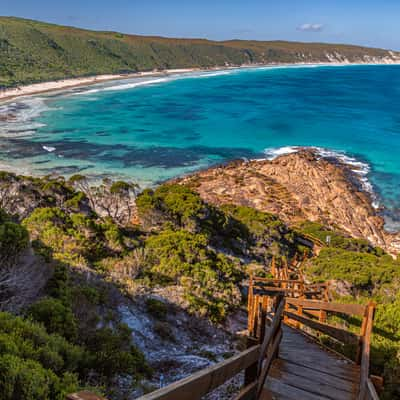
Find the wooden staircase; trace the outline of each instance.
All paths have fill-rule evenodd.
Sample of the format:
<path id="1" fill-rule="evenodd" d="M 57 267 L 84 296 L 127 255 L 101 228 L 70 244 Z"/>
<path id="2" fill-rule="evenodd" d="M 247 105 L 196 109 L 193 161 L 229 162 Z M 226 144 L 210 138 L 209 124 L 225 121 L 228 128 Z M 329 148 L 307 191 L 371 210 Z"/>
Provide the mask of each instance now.
<path id="1" fill-rule="evenodd" d="M 271 268 L 277 278 L 271 279 L 250 276 L 248 291 L 248 313 L 247 350 L 163 388 L 141 397 L 140 400 L 199 400 L 204 396 L 244 371 L 244 382 L 241 392 L 231 398 L 238 400 L 380 400 L 369 375 L 370 347 L 375 305 L 344 304 L 331 302 L 327 284 L 307 285 L 301 273 L 301 263 L 297 262 L 277 267 L 274 263 Z M 362 322 L 360 332 L 356 333 L 328 323 L 330 315 L 348 316 L 360 318 Z M 341 343 L 356 349 L 353 361 L 322 345 L 318 338 L 322 335 L 337 345 Z M 88 392 L 82 392 L 69 395 L 67 400 L 98 400 L 99 398 Z"/>

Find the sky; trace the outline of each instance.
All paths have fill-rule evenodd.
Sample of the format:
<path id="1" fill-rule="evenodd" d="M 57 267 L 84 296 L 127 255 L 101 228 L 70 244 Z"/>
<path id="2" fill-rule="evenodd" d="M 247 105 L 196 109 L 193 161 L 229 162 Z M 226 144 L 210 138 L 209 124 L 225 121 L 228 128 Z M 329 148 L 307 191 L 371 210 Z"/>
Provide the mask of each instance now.
<path id="1" fill-rule="evenodd" d="M 239 39 L 274 40 L 290 40 L 356 44 L 400 50 L 400 0 L 169 0 L 0 0 L 0 15 L 21 17 L 97 30 L 111 30 L 134 34 L 206 38 L 214 40 Z"/>

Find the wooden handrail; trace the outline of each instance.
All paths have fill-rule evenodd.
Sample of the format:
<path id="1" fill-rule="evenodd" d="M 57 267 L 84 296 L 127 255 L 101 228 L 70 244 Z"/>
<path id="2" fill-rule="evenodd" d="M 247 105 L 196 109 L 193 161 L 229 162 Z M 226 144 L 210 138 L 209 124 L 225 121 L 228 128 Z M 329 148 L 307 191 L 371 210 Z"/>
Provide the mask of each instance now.
<path id="1" fill-rule="evenodd" d="M 258 368 L 259 372 L 261 369 L 263 360 L 266 356 L 267 351 L 270 344 L 273 339 L 276 335 L 277 331 L 281 328 L 281 320 L 283 313 L 285 305 L 284 299 L 279 302 L 279 303 L 273 319 L 271 324 L 268 329 L 266 333 L 263 341 L 261 345 L 260 355 Z"/>
<path id="2" fill-rule="evenodd" d="M 362 338 L 362 353 L 360 371 L 360 381 L 359 400 L 365 400 L 368 393 L 371 394 L 369 382 L 370 355 L 370 349 L 372 333 L 373 322 L 375 310 L 375 304 L 372 302 L 370 302 L 367 309 L 366 316 L 365 334 Z"/>
<path id="3" fill-rule="evenodd" d="M 316 330 L 334 338 L 339 341 L 343 343 L 350 344 L 357 344 L 361 338 L 357 335 L 344 329 L 338 328 L 327 324 L 321 323 L 310 318 L 303 316 L 288 311 L 284 311 L 284 315 L 293 320 L 297 321 L 306 326 L 312 329 Z"/>
<path id="4" fill-rule="evenodd" d="M 205 395 L 221 385 L 254 363 L 258 361 L 260 350 L 260 345 L 256 345 L 228 359 L 193 374 L 170 385 L 148 394 L 140 397 L 140 400 L 199 400 Z"/>
<path id="5" fill-rule="evenodd" d="M 370 378 L 369 380 L 368 378 L 367 385 L 367 389 L 366 393 L 365 400 L 379 400 L 379 397 L 374 385 Z"/>
<path id="6" fill-rule="evenodd" d="M 258 282 L 265 283 L 288 283 L 299 284 L 303 284 L 305 283 L 301 280 L 296 280 L 282 279 L 284 280 L 269 278 L 264 278 L 254 277 L 253 280 L 254 284 L 257 284 Z"/>
<path id="7" fill-rule="evenodd" d="M 86 391 L 83 391 L 79 392 L 67 395 L 66 400 L 106 400 L 106 399 L 93 393 Z"/>
<path id="8" fill-rule="evenodd" d="M 367 306 L 363 305 L 355 304 L 350 304 L 334 303 L 315 300 L 302 299 L 292 298 L 287 298 L 286 301 L 289 305 L 302 306 L 303 309 L 317 310 L 321 310 L 339 313 L 343 314 L 350 315 L 364 316 Z"/>
<path id="9" fill-rule="evenodd" d="M 248 299 L 248 349 L 230 358 L 149 394 L 142 396 L 139 400 L 200 400 L 203 396 L 217 388 L 242 371 L 245 371 L 245 383 L 240 393 L 235 396 L 234 400 L 255 400 L 259 399 L 273 361 L 277 357 L 283 333 L 282 328 L 282 318 L 296 322 L 295 326 L 303 325 L 329 336 L 343 343 L 350 344 L 359 344 L 360 380 L 358 400 L 380 400 L 369 375 L 370 347 L 375 306 L 372 302 L 365 306 L 357 304 L 345 304 L 316 300 L 311 300 L 304 298 L 307 292 L 302 281 L 282 280 L 269 280 L 286 286 L 292 282 L 299 285 L 301 289 L 282 287 L 270 287 L 262 289 L 256 288 L 258 278 L 250 277 Z M 363 320 L 360 335 L 348 331 L 325 323 L 327 311 L 347 315 L 363 316 Z M 88 392 L 80 392 L 68 396 L 66 400 L 105 400 Z M 267 309 L 273 302 L 275 311 L 272 318 L 267 317 Z M 285 295 L 294 293 L 300 291 L 302 298 L 284 298 Z M 267 319 L 270 323 L 267 327 Z"/>

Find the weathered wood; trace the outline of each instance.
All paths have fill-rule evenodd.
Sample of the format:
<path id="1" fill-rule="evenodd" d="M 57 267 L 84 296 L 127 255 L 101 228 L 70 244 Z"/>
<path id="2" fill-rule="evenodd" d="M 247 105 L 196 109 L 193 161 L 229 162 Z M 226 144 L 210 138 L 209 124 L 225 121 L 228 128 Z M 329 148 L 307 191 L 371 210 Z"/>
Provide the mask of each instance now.
<path id="1" fill-rule="evenodd" d="M 379 400 L 379 397 L 375 388 L 375 387 L 370 379 L 368 379 L 367 383 L 366 400 Z"/>
<path id="2" fill-rule="evenodd" d="M 256 285 L 260 283 L 278 283 L 280 284 L 282 283 L 299 284 L 304 282 L 301 280 L 297 280 L 281 279 L 263 278 L 254 277 L 254 280 L 253 278 L 254 285 Z"/>
<path id="3" fill-rule="evenodd" d="M 272 392 L 274 399 L 279 400 L 331 400 L 324 396 L 314 394 L 287 384 L 282 382 L 274 378 L 269 377 L 266 383 L 266 388 Z"/>
<path id="4" fill-rule="evenodd" d="M 359 340 L 359 336 L 351 332 L 349 332 L 343 329 L 331 326 L 331 325 L 320 323 L 304 316 L 300 316 L 292 312 L 285 311 L 284 315 L 291 319 L 299 322 L 307 326 L 312 329 L 319 331 L 328 335 L 343 343 L 350 344 L 356 344 Z"/>
<path id="5" fill-rule="evenodd" d="M 382 376 L 373 375 L 371 374 L 369 378 L 373 384 L 374 388 L 375 388 L 377 393 L 379 394 L 383 392 L 384 388 L 384 380 Z"/>
<path id="6" fill-rule="evenodd" d="M 284 308 L 285 304 L 284 300 L 282 298 L 275 313 L 274 317 L 270 326 L 269 326 L 261 346 L 258 368 L 259 372 L 261 369 L 262 363 L 267 351 L 270 344 L 273 338 L 276 334 L 277 329 L 279 329 Z"/>
<path id="7" fill-rule="evenodd" d="M 257 391 L 257 381 L 254 381 L 254 382 L 248 385 L 241 389 L 239 393 L 235 396 L 233 400 L 254 400 L 256 399 Z"/>
<path id="8" fill-rule="evenodd" d="M 295 387 L 316 395 L 323 396 L 331 399 L 338 400 L 354 400 L 355 396 L 357 392 L 352 392 L 348 390 L 339 389 L 325 382 L 321 382 L 316 379 L 314 375 L 309 375 L 308 377 L 300 376 L 295 373 L 287 372 L 283 374 L 276 370 L 272 369 L 270 372 L 269 376 L 273 378 L 277 379 L 281 382 Z"/>
<path id="9" fill-rule="evenodd" d="M 250 332 L 252 328 L 252 316 L 253 296 L 253 275 L 251 274 L 249 279 L 248 296 L 248 332 Z"/>
<path id="10" fill-rule="evenodd" d="M 345 380 L 339 376 L 316 369 L 311 369 L 310 367 L 297 364 L 287 360 L 281 359 L 276 359 L 273 364 L 271 370 L 270 375 L 274 376 L 286 374 L 294 374 L 305 379 L 309 379 L 310 377 L 317 382 L 321 384 L 325 384 L 341 390 L 346 391 L 350 393 L 355 393 L 358 389 L 358 383 L 353 381 Z"/>
<path id="11" fill-rule="evenodd" d="M 365 334 L 362 340 L 362 354 L 360 370 L 360 390 L 358 400 L 364 400 L 368 392 L 369 371 L 370 361 L 370 348 L 375 307 L 375 304 L 371 302 L 368 306 L 367 322 L 366 325 Z"/>
<path id="12" fill-rule="evenodd" d="M 280 348 L 280 358 L 296 365 L 300 368 L 306 367 L 313 371 L 318 371 L 335 376 L 347 381 L 356 382 L 358 389 L 359 381 L 359 373 L 360 367 L 352 362 L 347 360 L 336 354 L 327 351 L 309 337 L 304 335 L 296 330 L 287 326 L 283 326 L 284 334 Z"/>
<path id="13" fill-rule="evenodd" d="M 87 391 L 82 391 L 80 392 L 79 392 L 67 395 L 66 399 L 69 400 L 106 400 L 105 398 L 92 393 Z"/>
<path id="14" fill-rule="evenodd" d="M 259 397 L 262 391 L 266 379 L 272 363 L 275 357 L 280 343 L 283 335 L 282 330 L 280 329 L 275 336 L 268 353 L 259 375 L 258 382 L 258 387 L 257 396 Z"/>
<path id="15" fill-rule="evenodd" d="M 321 310 L 339 313 L 343 314 L 350 315 L 364 316 L 366 308 L 367 307 L 362 305 L 356 304 L 351 304 L 333 303 L 315 300 L 300 299 L 294 298 L 287 298 L 286 300 L 288 304 L 292 304 L 297 306 L 301 306 L 305 309 L 317 310 Z"/>
<path id="16" fill-rule="evenodd" d="M 256 381 L 257 380 L 258 372 L 258 361 L 255 361 L 255 362 L 248 366 L 245 370 L 245 374 L 244 381 L 245 385 L 249 385 Z M 247 340 L 247 348 L 250 348 L 254 346 L 259 344 L 259 342 L 256 338 L 252 337 L 248 337 Z"/>
<path id="17" fill-rule="evenodd" d="M 258 361 L 260 350 L 260 346 L 256 345 L 230 358 L 198 372 L 190 376 L 161 389 L 141 397 L 140 400 L 199 400 L 203 396 L 221 385 L 246 368 Z"/>

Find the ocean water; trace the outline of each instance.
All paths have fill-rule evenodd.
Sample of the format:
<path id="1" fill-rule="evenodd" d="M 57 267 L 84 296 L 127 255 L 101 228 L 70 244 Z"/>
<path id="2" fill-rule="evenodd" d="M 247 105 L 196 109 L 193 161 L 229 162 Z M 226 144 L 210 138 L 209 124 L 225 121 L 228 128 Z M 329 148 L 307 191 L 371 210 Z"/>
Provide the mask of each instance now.
<path id="1" fill-rule="evenodd" d="M 399 227 L 400 220 L 400 66 L 333 66 L 275 67 L 225 71 L 117 81 L 60 93 L 17 100 L 11 103 L 0 105 L 0 168 L 8 168 L 26 173 L 43 175 L 53 173 L 68 175 L 79 172 L 96 179 L 105 176 L 135 180 L 143 186 L 153 185 L 166 179 L 230 159 L 268 157 L 290 150 L 294 146 L 316 146 L 328 151 L 338 152 L 350 162 L 358 163 L 367 188 L 372 187 L 380 204 L 385 206 L 388 226 Z"/>

